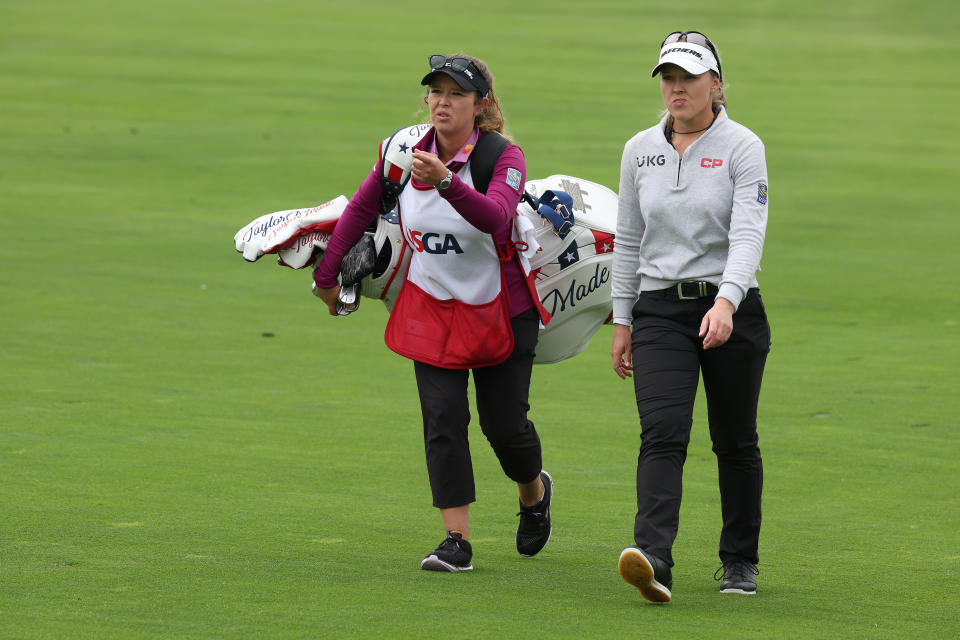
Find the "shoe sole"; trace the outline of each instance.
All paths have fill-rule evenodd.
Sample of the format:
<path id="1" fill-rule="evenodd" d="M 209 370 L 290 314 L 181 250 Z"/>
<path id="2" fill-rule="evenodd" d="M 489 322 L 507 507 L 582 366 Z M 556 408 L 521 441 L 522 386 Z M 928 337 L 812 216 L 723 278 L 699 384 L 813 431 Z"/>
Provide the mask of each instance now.
<path id="1" fill-rule="evenodd" d="M 552 500 L 554 493 L 554 486 L 552 477 L 546 470 L 541 470 L 542 474 L 546 475 L 550 482 L 551 494 L 551 503 L 547 510 L 547 515 L 550 520 L 550 529 L 546 540 L 541 548 L 534 553 L 526 554 L 522 552 L 518 549 L 518 553 L 523 557 L 535 557 L 546 545 L 549 541 L 552 535 L 552 519 L 550 516 L 552 504 Z"/>
<path id="2" fill-rule="evenodd" d="M 721 589 L 720 593 L 727 594 L 755 595 L 756 595 L 756 590 L 750 591 L 745 590 L 737 588 L 730 588 L 726 589 Z"/>
<path id="3" fill-rule="evenodd" d="M 423 570 L 443 572 L 456 572 L 473 570 L 472 564 L 465 566 L 458 566 L 441 560 L 435 555 L 432 554 L 424 558 L 421 564 L 421 569 Z"/>
<path id="4" fill-rule="evenodd" d="M 672 596 L 671 591 L 654 578 L 654 570 L 648 559 L 636 548 L 627 548 L 620 555 L 618 565 L 619 573 L 624 580 L 638 589 L 645 599 L 651 602 L 660 604 L 669 602 Z"/>

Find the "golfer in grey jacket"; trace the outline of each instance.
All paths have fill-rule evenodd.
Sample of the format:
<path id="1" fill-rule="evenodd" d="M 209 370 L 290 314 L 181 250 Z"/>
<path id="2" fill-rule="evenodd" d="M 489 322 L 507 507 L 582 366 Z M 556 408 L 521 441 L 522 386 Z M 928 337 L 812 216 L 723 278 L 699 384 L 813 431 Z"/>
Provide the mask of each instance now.
<path id="1" fill-rule="evenodd" d="M 719 545 L 721 592 L 755 594 L 761 512 L 762 466 L 757 434 L 756 413 L 762 376 L 771 334 L 756 282 L 767 220 L 768 185 L 763 144 L 756 135 L 727 116 L 720 59 L 715 47 L 701 32 L 675 32 L 665 38 L 652 76 L 658 76 L 667 112 L 658 124 L 637 134 L 626 143 L 621 164 L 618 217 L 612 281 L 614 335 L 611 353 L 614 371 L 622 378 L 633 377 L 641 427 L 641 441 L 637 470 L 637 511 L 633 545 L 620 554 L 619 573 L 648 600 L 667 603 L 672 597 L 672 546 L 677 534 L 682 478 L 699 376 L 703 375 L 713 449 L 717 457 L 723 522 Z"/>

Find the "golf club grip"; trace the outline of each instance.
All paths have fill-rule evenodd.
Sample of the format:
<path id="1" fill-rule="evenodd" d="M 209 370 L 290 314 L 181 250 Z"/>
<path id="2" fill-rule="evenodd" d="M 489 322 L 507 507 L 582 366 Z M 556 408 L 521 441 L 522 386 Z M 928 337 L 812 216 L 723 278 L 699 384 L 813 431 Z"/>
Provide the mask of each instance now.
<path id="1" fill-rule="evenodd" d="M 534 211 L 538 211 L 538 199 L 526 190 L 525 189 L 521 197 L 521 200 L 527 203 Z"/>

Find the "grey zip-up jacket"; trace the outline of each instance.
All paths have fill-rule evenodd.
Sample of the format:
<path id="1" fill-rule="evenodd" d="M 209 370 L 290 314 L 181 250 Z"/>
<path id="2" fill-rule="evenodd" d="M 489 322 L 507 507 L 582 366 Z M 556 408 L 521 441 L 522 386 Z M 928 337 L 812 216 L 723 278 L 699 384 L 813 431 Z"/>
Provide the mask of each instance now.
<path id="1" fill-rule="evenodd" d="M 613 322 L 630 326 L 633 307 L 640 292 L 668 288 L 680 281 L 697 280 L 708 281 L 719 287 L 718 297 L 724 297 L 737 308 L 749 288 L 756 287 L 767 219 L 768 183 L 764 147 L 760 139 L 749 129 L 729 119 L 723 108 L 711 127 L 687 148 L 682 158 L 665 137 L 666 116 L 653 128 L 639 132 L 626 143 L 621 162 L 618 215 L 612 275 Z"/>

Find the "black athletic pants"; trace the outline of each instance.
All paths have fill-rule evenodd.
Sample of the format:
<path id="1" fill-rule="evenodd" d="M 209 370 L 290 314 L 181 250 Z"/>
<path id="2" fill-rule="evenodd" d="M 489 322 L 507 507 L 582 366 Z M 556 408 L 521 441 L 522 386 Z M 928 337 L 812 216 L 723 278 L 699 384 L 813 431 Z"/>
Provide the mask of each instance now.
<path id="1" fill-rule="evenodd" d="M 673 565 L 671 549 L 677 534 L 682 490 L 682 471 L 688 445 L 699 375 L 703 376 L 713 450 L 717 457 L 722 518 L 719 554 L 722 561 L 741 559 L 757 564 L 763 473 L 757 433 L 756 417 L 761 380 L 770 344 L 770 329 L 759 292 L 751 288 L 733 317 L 733 334 L 723 346 L 704 351 L 698 332 L 703 317 L 715 301 L 710 297 L 682 301 L 672 290 L 642 293 L 633 309 L 632 349 L 635 391 L 642 429 L 637 471 L 637 511 L 634 534 L 637 546 Z"/>
<path id="2" fill-rule="evenodd" d="M 472 369 L 480 426 L 496 455 L 506 475 L 515 482 L 526 483 L 536 479 L 541 470 L 541 451 L 540 440 L 532 422 L 527 419 L 529 387 L 539 328 L 539 318 L 535 309 L 530 309 L 511 319 L 515 345 L 512 355 L 500 365 Z M 458 507 L 475 501 L 475 489 L 467 429 L 470 419 L 467 385 L 469 370 L 454 370 L 441 368 L 415 361 L 415 370 L 423 418 L 426 459 L 434 506 L 440 508 Z"/>

